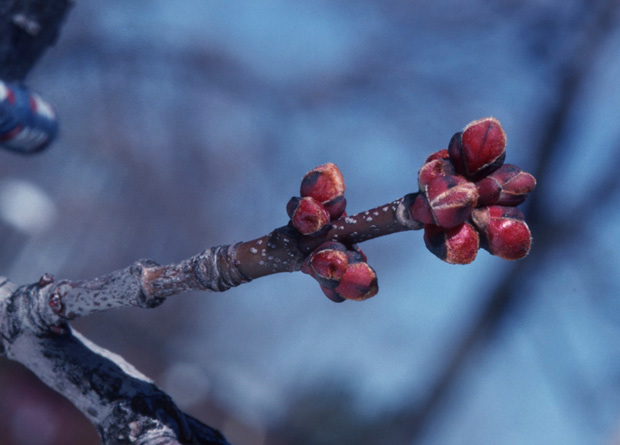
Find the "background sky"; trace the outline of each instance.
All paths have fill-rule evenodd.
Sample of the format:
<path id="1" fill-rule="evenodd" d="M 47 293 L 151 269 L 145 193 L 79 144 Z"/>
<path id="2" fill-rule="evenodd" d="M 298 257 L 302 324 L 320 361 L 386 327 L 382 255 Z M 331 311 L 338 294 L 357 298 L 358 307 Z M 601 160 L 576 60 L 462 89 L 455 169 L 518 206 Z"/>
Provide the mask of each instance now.
<path id="1" fill-rule="evenodd" d="M 35 158 L 0 152 L 1 272 L 17 283 L 35 282 L 43 272 L 78 281 L 123 268 L 142 257 L 165 263 L 179 261 L 212 246 L 256 238 L 287 222 L 285 207 L 305 172 L 325 162 L 336 162 L 345 176 L 349 213 L 366 210 L 416 190 L 416 173 L 428 154 L 447 146 L 451 136 L 475 118 L 497 116 L 508 134 L 507 161 L 537 175 L 539 186 L 524 208 L 535 238 L 530 258 L 510 264 L 482 252 L 471 266 L 447 266 L 425 250 L 421 232 L 400 233 L 362 245 L 379 278 L 380 293 L 368 302 L 332 304 L 313 280 L 299 273 L 267 277 L 221 294 L 197 293 L 173 297 L 156 311 L 122 310 L 75 321 L 74 327 L 99 344 L 124 356 L 171 394 L 182 408 L 225 433 L 233 443 L 610 444 L 620 441 L 620 331 L 617 167 L 620 149 L 620 67 L 618 13 L 615 1 L 560 0 L 441 1 L 357 0 L 293 2 L 270 0 L 260 2 L 84 0 L 75 4 L 57 44 L 33 71 L 27 82 L 55 105 L 61 121 L 59 142 Z M 37 443 L 59 443 L 62 420 L 36 403 L 31 404 L 49 433 Z M 22 443 L 12 416 L 0 426 L 0 436 Z M 12 384 L 4 361 L 4 386 Z"/>

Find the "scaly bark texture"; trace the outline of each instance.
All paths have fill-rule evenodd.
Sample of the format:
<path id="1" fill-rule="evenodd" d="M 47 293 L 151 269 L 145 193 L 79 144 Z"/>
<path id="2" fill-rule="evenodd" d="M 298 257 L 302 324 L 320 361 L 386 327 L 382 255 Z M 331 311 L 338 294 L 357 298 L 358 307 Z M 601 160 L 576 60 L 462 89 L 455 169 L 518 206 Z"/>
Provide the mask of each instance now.
<path id="1" fill-rule="evenodd" d="M 129 443 L 151 444 L 190 443 L 228 444 L 221 434 L 180 411 L 167 395 L 120 357 L 95 345 L 70 328 L 60 319 L 56 319 L 53 325 L 48 322 L 54 319 L 49 303 L 41 298 L 46 293 L 41 291 L 48 285 L 46 280 L 34 285 L 17 287 L 4 278 L 0 279 L 0 332 L 2 336 L 2 351 L 9 358 L 22 363 L 35 373 L 41 380 L 73 402 L 96 427 L 104 443 L 114 444 Z"/>

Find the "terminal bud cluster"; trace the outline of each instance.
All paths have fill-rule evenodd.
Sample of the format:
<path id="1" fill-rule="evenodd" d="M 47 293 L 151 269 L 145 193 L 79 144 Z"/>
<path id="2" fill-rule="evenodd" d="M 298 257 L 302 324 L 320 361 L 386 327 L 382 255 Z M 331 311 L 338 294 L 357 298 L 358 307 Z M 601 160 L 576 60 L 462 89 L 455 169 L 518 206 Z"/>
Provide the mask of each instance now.
<path id="1" fill-rule="evenodd" d="M 523 202 L 536 185 L 536 179 L 515 165 L 504 163 L 506 152 L 506 135 L 497 119 L 490 117 L 471 122 L 463 131 L 453 136 L 447 148 L 430 155 L 418 173 L 419 194 L 410 207 L 412 218 L 424 224 L 424 238 L 427 248 L 440 259 L 452 264 L 467 264 L 475 260 L 479 246 L 503 259 L 514 260 L 525 257 L 529 252 L 531 244 L 531 234 L 521 211 L 515 207 Z"/>

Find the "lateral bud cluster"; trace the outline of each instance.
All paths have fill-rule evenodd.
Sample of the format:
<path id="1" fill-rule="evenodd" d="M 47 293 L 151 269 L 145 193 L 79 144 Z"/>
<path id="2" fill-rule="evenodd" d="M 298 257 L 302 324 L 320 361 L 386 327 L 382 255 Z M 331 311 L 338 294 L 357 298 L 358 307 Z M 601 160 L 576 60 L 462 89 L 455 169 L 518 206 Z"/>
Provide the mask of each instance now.
<path id="1" fill-rule="evenodd" d="M 333 302 L 342 302 L 346 300 L 365 300 L 377 294 L 378 288 L 376 272 L 367 264 L 367 258 L 357 245 L 348 245 L 335 241 L 328 241 L 318 246 L 306 259 L 301 271 L 308 274 L 318 282 L 324 294 Z M 287 206 L 287 212 L 291 220 L 290 224 L 303 235 L 314 237 L 324 234 L 331 227 L 331 222 L 346 215 L 345 182 L 342 174 L 336 165 L 329 163 L 309 171 L 302 179 L 300 190 L 300 197 L 292 197 Z"/>
<path id="2" fill-rule="evenodd" d="M 368 265 L 366 257 L 360 248 L 356 245 L 349 248 L 340 242 L 329 241 L 318 247 L 307 259 L 302 268 L 302 272 L 309 274 L 318 281 L 324 294 L 331 300 L 335 302 L 342 302 L 348 299 L 358 301 L 365 300 L 377 294 L 378 290 L 378 283 L 376 274 L 373 268 Z"/>
<path id="3" fill-rule="evenodd" d="M 303 177 L 300 189 L 300 197 L 292 197 L 287 206 L 287 212 L 293 226 L 303 235 L 315 235 L 328 228 L 330 221 L 337 219 L 344 214 L 346 206 L 346 200 L 344 196 L 345 188 L 344 178 L 336 165 L 332 163 L 328 163 L 312 170 Z"/>

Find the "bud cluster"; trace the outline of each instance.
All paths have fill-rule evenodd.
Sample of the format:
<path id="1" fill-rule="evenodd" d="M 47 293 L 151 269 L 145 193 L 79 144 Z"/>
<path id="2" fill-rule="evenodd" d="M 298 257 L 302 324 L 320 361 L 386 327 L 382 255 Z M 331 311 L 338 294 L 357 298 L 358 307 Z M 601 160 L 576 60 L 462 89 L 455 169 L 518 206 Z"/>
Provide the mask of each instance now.
<path id="1" fill-rule="evenodd" d="M 506 135 L 497 119 L 489 117 L 472 122 L 452 137 L 447 148 L 430 155 L 418 172 L 419 193 L 408 195 L 393 207 L 395 221 L 382 222 L 391 231 L 424 227 L 424 240 L 428 249 L 439 258 L 451 264 L 467 264 L 473 262 L 480 247 L 503 259 L 512 260 L 523 258 L 529 253 L 532 236 L 522 212 L 516 208 L 536 186 L 535 178 L 514 165 L 504 163 L 506 155 Z M 328 298 L 336 302 L 368 299 L 378 292 L 377 277 L 362 251 L 354 243 L 366 238 L 324 241 L 333 221 L 346 215 L 345 186 L 343 176 L 336 165 L 329 163 L 311 170 L 303 177 L 299 196 L 291 198 L 287 206 L 291 227 L 318 246 L 305 258 L 301 270 L 314 278 Z M 415 220 L 415 224 L 401 225 L 399 213 L 400 205 L 404 206 L 407 221 Z M 381 212 L 388 212 L 391 206 L 383 206 Z M 376 226 L 371 226 L 376 231 L 381 230 Z"/>
<path id="2" fill-rule="evenodd" d="M 348 299 L 359 301 L 367 299 L 377 294 L 378 290 L 378 283 L 376 274 L 372 267 L 368 265 L 366 257 L 359 247 L 355 245 L 350 248 L 337 241 L 329 241 L 321 245 L 309 255 L 302 268 L 302 272 L 309 274 L 318 281 L 324 294 L 331 300 L 335 302 L 342 302 Z"/>
<path id="3" fill-rule="evenodd" d="M 316 248 L 305 260 L 302 270 L 317 280 L 326 296 L 334 302 L 342 302 L 346 300 L 365 300 L 377 294 L 378 290 L 376 273 L 367 263 L 366 257 L 357 245 L 350 246 L 334 241 L 327 241 Z M 324 234 L 329 228 L 331 222 L 345 215 L 346 200 L 344 196 L 345 186 L 343 176 L 336 165 L 329 163 L 311 170 L 303 177 L 300 190 L 300 197 L 292 197 L 287 206 L 287 212 L 291 220 L 290 224 L 304 236 L 318 236 Z"/>
<path id="4" fill-rule="evenodd" d="M 301 197 L 292 197 L 287 206 L 287 212 L 293 226 L 303 235 L 315 235 L 321 233 L 329 227 L 330 221 L 337 219 L 344 214 L 346 203 L 344 195 L 345 189 L 344 179 L 336 164 L 328 163 L 312 170 L 303 177 L 300 190 Z"/>
<path id="5" fill-rule="evenodd" d="M 504 164 L 506 152 L 506 135 L 497 119 L 490 117 L 471 122 L 463 131 L 453 136 L 447 149 L 441 150 L 429 156 L 418 173 L 418 184 L 420 192 L 410 207 L 412 218 L 424 224 L 424 238 L 427 248 L 440 259 L 453 264 L 466 264 L 473 261 L 480 247 L 504 259 L 512 260 L 522 258 L 528 254 L 531 243 L 531 234 L 522 214 L 515 206 L 521 204 L 535 187 L 536 181 L 533 176 L 520 170 L 516 165 Z"/>

